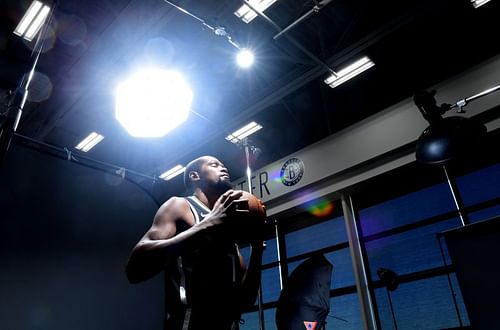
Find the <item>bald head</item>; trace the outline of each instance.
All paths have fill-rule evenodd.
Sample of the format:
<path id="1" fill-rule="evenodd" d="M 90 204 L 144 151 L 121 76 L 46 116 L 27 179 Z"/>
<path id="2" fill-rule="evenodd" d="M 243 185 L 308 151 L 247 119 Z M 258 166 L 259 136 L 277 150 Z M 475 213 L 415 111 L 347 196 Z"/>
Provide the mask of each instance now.
<path id="1" fill-rule="evenodd" d="M 193 160 L 187 164 L 184 173 L 184 184 L 186 189 L 190 191 L 194 190 L 193 189 L 193 182 L 190 176 L 190 173 L 194 172 L 199 173 L 202 165 L 207 161 L 207 157 L 211 157 L 209 156 L 203 156 Z"/>
<path id="2" fill-rule="evenodd" d="M 223 192 L 231 188 L 229 173 L 221 161 L 212 156 L 207 155 L 195 159 L 187 164 L 184 174 L 184 183 L 187 190 L 191 192 L 198 186 L 202 185 L 211 187 L 217 190 L 222 190 Z"/>

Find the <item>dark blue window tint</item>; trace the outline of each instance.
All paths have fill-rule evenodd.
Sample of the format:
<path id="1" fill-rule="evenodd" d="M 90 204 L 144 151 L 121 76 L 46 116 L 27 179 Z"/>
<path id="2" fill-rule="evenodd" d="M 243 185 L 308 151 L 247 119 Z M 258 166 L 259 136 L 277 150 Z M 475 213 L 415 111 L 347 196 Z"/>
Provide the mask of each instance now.
<path id="1" fill-rule="evenodd" d="M 261 282 L 263 294 L 263 299 L 264 303 L 278 300 L 281 290 L 280 285 L 279 274 L 279 270 L 277 266 L 272 268 L 263 270 L 261 277 Z"/>
<path id="2" fill-rule="evenodd" d="M 382 203 L 359 211 L 363 234 L 365 236 L 385 231 L 389 229 L 417 221 L 443 213 L 456 210 L 452 195 L 447 184 L 448 183 L 444 183 L 397 198 Z"/>
<path id="3" fill-rule="evenodd" d="M 277 328 L 275 319 L 276 309 L 268 309 L 264 311 L 264 325 L 266 330 L 274 330 Z M 259 328 L 254 328 L 257 329 Z"/>
<path id="4" fill-rule="evenodd" d="M 267 264 L 272 262 L 277 261 L 277 252 L 276 239 L 270 239 L 272 240 L 267 240 L 265 243 L 265 248 L 263 252 L 262 262 L 263 264 Z M 245 247 L 240 247 L 240 252 L 244 259 L 247 264 L 250 256 L 251 250 L 249 246 L 243 246 Z"/>
<path id="5" fill-rule="evenodd" d="M 439 267 L 444 265 L 436 235 L 438 233 L 448 229 L 456 228 L 461 226 L 458 217 L 453 219 L 435 224 L 418 228 L 414 230 L 368 242 L 366 244 L 366 248 L 371 272 L 373 280 L 378 279 L 376 272 L 378 268 L 387 268 L 392 270 L 401 275 L 424 270 L 431 268 Z"/>
<path id="6" fill-rule="evenodd" d="M 265 264 L 273 262 L 278 260 L 277 251 L 276 238 L 268 240 L 265 243 L 265 247 L 262 260 L 263 264 Z"/>
<path id="7" fill-rule="evenodd" d="M 453 301 L 452 295 L 446 275 L 433 278 L 402 284 L 394 291 L 390 292 L 395 317 L 398 329 L 433 329 L 454 328 L 459 326 L 459 322 Z M 375 297 L 382 327 L 382 329 L 394 329 L 394 322 L 391 314 L 387 291 L 385 288 L 375 289 Z M 464 325 L 470 324 L 463 306 L 463 301 L 455 283 L 454 288 L 460 308 L 460 316 Z"/>
<path id="8" fill-rule="evenodd" d="M 297 255 L 315 250 L 347 241 L 345 226 L 343 217 L 337 217 L 339 218 L 330 219 L 321 223 L 290 233 L 285 236 L 287 255 L 289 258 Z"/>
<path id="9" fill-rule="evenodd" d="M 464 203 L 467 206 L 491 199 L 500 197 L 500 164 L 496 164 L 496 165 L 485 168 L 479 171 L 474 172 L 461 177 L 457 178 L 457 184 Z"/>
<path id="10" fill-rule="evenodd" d="M 324 255 L 333 266 L 331 287 L 332 289 L 355 285 L 353 270 L 350 253 L 349 249 L 344 249 L 332 252 Z M 290 274 L 301 263 L 305 260 L 301 260 L 288 264 Z"/>
<path id="11" fill-rule="evenodd" d="M 330 311 L 329 316 L 327 319 L 327 323 L 326 328 L 329 329 L 356 330 L 363 329 L 363 326 L 361 318 L 359 302 L 357 294 L 349 294 L 345 295 L 331 298 L 330 303 Z"/>
<path id="12" fill-rule="evenodd" d="M 240 329 L 243 330 L 248 330 L 259 329 L 259 316 L 258 312 L 253 312 L 251 313 L 246 313 L 242 315 L 242 319 L 244 320 L 244 323 L 240 325 Z"/>
<path id="13" fill-rule="evenodd" d="M 472 223 L 487 220 L 493 218 L 500 215 L 500 205 L 499 205 L 492 207 L 488 208 L 468 214 L 470 222 Z"/>
<path id="14" fill-rule="evenodd" d="M 241 330 L 256 330 L 260 328 L 259 317 L 258 311 L 251 313 L 243 314 L 242 317 L 245 323 L 239 326 Z M 276 309 L 268 309 L 264 311 L 264 328 L 267 330 L 276 330 L 275 319 L 275 315 Z"/>

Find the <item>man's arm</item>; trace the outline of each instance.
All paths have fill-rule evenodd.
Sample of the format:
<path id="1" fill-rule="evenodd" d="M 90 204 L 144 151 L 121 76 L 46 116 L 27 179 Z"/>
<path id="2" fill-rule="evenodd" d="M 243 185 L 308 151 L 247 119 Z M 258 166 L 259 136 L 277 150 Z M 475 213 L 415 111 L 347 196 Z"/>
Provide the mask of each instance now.
<path id="1" fill-rule="evenodd" d="M 187 238 L 197 233 L 195 230 L 188 231 L 183 235 L 177 235 L 177 225 L 178 221 L 185 221 L 186 213 L 190 208 L 182 198 L 173 197 L 163 204 L 158 210 L 155 216 L 151 227 L 133 249 L 130 255 L 126 268 L 126 273 L 127 277 L 131 283 L 137 283 L 148 279 L 156 274 L 166 267 L 170 260 L 176 256 Z"/>
<path id="2" fill-rule="evenodd" d="M 186 201 L 182 198 L 175 197 L 171 198 L 160 207 L 155 216 L 152 226 L 131 252 L 126 269 L 127 277 L 131 283 L 137 283 L 148 279 L 164 269 L 186 250 L 191 248 L 197 243 L 197 239 L 202 233 L 206 233 L 212 228 L 222 223 L 228 212 L 232 206 L 232 202 L 240 197 L 242 193 L 236 192 L 231 190 L 221 196 L 215 204 L 212 210 L 203 221 L 195 224 L 182 232 L 178 233 L 178 224 L 184 223 L 188 226 L 188 218 L 191 213 L 190 209 Z"/>

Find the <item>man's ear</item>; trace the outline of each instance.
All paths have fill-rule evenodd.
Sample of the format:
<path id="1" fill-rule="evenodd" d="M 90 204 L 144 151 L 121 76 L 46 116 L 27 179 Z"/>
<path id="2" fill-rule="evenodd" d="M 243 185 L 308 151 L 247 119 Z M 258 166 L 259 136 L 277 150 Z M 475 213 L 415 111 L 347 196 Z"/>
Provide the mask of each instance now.
<path id="1" fill-rule="evenodd" d="M 198 172 L 194 171 L 190 171 L 189 173 L 189 177 L 191 181 L 198 181 L 200 180 L 200 176 L 199 176 Z"/>

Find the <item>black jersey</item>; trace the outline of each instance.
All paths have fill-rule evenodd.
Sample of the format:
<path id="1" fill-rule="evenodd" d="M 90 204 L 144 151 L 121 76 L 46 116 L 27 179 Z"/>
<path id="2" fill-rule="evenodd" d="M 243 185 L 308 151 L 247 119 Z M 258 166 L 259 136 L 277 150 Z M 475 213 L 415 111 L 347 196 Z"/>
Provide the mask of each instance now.
<path id="1" fill-rule="evenodd" d="M 187 329 L 191 330 L 206 329 L 236 329 L 240 316 L 238 299 L 242 274 L 240 266 L 238 249 L 235 244 L 225 240 L 221 240 L 214 236 L 206 236 L 200 244 L 200 248 L 192 250 L 188 253 L 177 258 L 177 264 L 166 271 L 165 281 L 166 295 L 166 316 L 165 329 L 170 330 Z M 186 197 L 197 224 L 211 211 L 194 196 Z"/>

